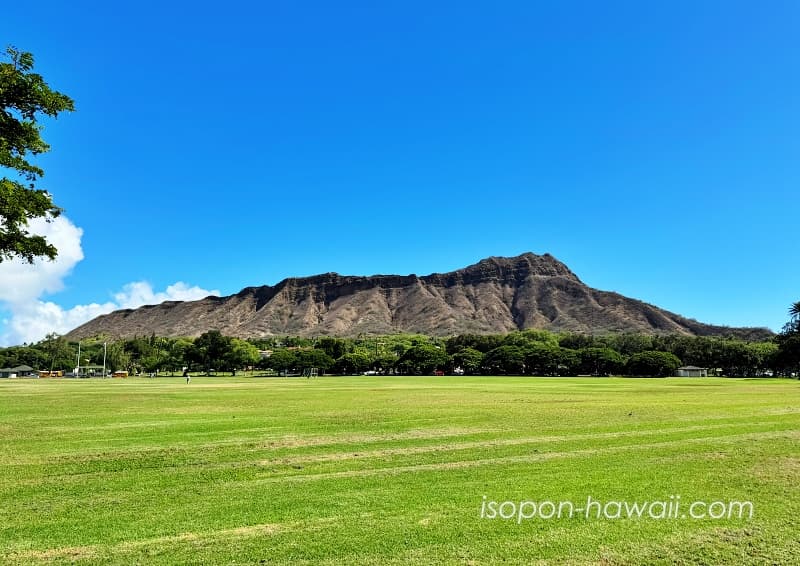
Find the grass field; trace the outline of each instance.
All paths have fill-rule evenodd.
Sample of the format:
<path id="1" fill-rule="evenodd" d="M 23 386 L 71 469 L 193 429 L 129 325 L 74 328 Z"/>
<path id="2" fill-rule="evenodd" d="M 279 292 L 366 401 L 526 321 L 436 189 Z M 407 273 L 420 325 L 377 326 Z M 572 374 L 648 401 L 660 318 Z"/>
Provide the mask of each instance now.
<path id="1" fill-rule="evenodd" d="M 111 380 L 0 380 L 0 563 L 143 563 L 475 564 L 512 563 L 731 563 L 796 564 L 800 553 L 800 383 L 791 380 L 363 377 L 308 379 L 290 378 L 194 378 L 189 386 L 179 378 Z M 483 497 L 495 501 L 642 501 L 665 500 L 672 494 L 684 502 L 751 501 L 753 518 L 707 519 L 611 519 L 580 516 L 519 521 L 480 518 Z"/>

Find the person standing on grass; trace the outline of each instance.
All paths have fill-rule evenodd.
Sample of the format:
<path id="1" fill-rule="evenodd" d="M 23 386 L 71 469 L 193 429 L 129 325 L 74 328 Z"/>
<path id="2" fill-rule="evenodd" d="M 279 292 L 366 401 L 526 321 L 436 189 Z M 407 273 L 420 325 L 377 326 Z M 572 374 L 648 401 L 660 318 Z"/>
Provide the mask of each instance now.
<path id="1" fill-rule="evenodd" d="M 189 384 L 190 382 L 190 376 L 188 370 L 189 369 L 185 369 L 183 374 L 186 380 L 186 384 Z"/>

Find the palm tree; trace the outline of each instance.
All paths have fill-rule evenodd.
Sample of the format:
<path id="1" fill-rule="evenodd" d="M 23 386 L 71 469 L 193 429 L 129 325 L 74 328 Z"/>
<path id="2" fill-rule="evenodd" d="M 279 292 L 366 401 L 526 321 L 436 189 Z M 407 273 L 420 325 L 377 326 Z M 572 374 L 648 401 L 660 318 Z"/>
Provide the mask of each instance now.
<path id="1" fill-rule="evenodd" d="M 793 322 L 800 321 L 800 301 L 796 301 L 798 302 L 793 303 L 789 309 L 789 314 Z"/>
<path id="2" fill-rule="evenodd" d="M 784 326 L 782 333 L 788 335 L 800 334 L 800 301 L 797 301 L 790 306 L 789 311 L 790 319 Z"/>

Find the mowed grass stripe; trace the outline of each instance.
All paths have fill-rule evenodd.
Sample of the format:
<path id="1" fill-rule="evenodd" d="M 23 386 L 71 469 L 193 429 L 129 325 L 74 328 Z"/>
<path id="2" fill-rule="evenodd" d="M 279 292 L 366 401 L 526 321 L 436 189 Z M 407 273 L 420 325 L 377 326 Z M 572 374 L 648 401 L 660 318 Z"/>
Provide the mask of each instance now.
<path id="1" fill-rule="evenodd" d="M 661 438 L 690 439 L 686 434 L 714 430 L 722 432 L 708 438 L 718 438 L 736 433 L 742 426 L 713 424 L 702 426 L 666 428 L 662 431 L 639 430 L 567 436 L 527 437 L 506 439 L 500 438 L 478 441 L 466 441 L 452 436 L 450 443 L 400 447 L 390 444 L 386 447 L 376 448 L 362 444 L 357 450 L 345 450 L 317 452 L 301 455 L 286 450 L 279 454 L 269 449 L 267 459 L 253 459 L 265 451 L 251 448 L 234 450 L 230 447 L 224 451 L 212 451 L 206 446 L 193 451 L 164 449 L 159 452 L 125 452 L 94 455 L 90 458 L 80 457 L 68 462 L 62 461 L 47 465 L 35 466 L 7 465 L 0 467 L 0 494 L 5 488 L 17 490 L 27 485 L 36 487 L 46 483 L 60 483 L 63 487 L 71 482 L 83 484 L 93 478 L 119 472 L 128 474 L 134 471 L 156 470 L 165 472 L 192 473 L 198 469 L 207 471 L 247 468 L 255 464 L 271 468 L 271 472 L 295 475 L 303 474 L 298 469 L 305 469 L 314 464 L 334 463 L 346 460 L 363 460 L 356 465 L 360 468 L 370 466 L 369 460 L 377 459 L 382 463 L 393 460 L 402 464 L 415 456 L 429 457 L 438 461 L 461 457 L 465 452 L 476 451 L 482 457 L 488 449 L 499 456 L 505 453 L 517 453 L 516 448 L 536 447 L 536 452 L 553 450 L 546 445 L 554 443 L 562 449 L 570 445 L 596 445 L 597 441 L 609 441 L 645 435 Z M 775 430 L 778 422 L 760 422 L 748 424 L 748 430 Z M 786 428 L 793 431 L 793 423 L 787 423 Z M 421 435 L 404 435 L 419 439 Z"/>
<path id="2" fill-rule="evenodd" d="M 56 457 L 51 464 L 32 466 L 29 462 L 0 465 L 0 489 L 6 485 L 14 489 L 26 484 L 40 485 L 43 476 L 49 482 L 63 482 L 71 478 L 82 483 L 90 476 L 119 472 L 128 473 L 132 470 L 175 468 L 190 472 L 191 468 L 222 469 L 254 464 L 270 467 L 296 467 L 349 460 L 400 459 L 407 456 L 431 456 L 437 459 L 449 459 L 471 451 L 483 455 L 489 450 L 496 454 L 534 446 L 537 452 L 549 453 L 549 444 L 558 444 L 562 448 L 567 445 L 596 445 L 598 441 L 613 441 L 626 438 L 647 436 L 665 439 L 672 438 L 694 442 L 744 436 L 739 431 L 763 430 L 769 433 L 777 430 L 794 431 L 794 423 L 775 421 L 753 422 L 746 425 L 722 424 L 698 425 L 683 427 L 668 427 L 658 431 L 652 429 L 568 435 L 509 438 L 494 438 L 476 441 L 466 440 L 450 431 L 432 435 L 411 434 L 399 435 L 402 439 L 427 440 L 449 438 L 450 442 L 399 447 L 385 442 L 379 442 L 377 437 L 357 436 L 351 443 L 277 442 L 261 447 L 226 445 L 224 450 L 213 450 L 221 446 L 202 446 L 191 450 L 186 448 L 111 452 L 70 458 Z M 340 447 L 335 451 L 316 452 L 298 454 L 296 450 L 286 449 L 294 445 L 298 447 Z M 717 431 L 714 435 L 691 436 L 695 433 Z M 27 480 L 22 474 L 26 472 L 36 477 Z M 266 452 L 269 458 L 257 459 Z M 671 441 L 661 439 L 657 444 Z"/>
<path id="3" fill-rule="evenodd" d="M 62 498 L 67 490 L 83 501 L 115 500 L 122 490 L 134 490 L 143 482 L 166 493 L 181 492 L 186 483 L 197 483 L 198 477 L 205 483 L 250 485 L 313 481 L 349 477 L 390 476 L 428 471 L 456 469 L 519 463 L 538 463 L 553 459 L 585 458 L 601 454 L 617 453 L 639 458 L 641 452 L 672 447 L 705 446 L 711 454 L 745 441 L 762 441 L 770 439 L 782 439 L 796 442 L 800 437 L 800 433 L 794 430 L 682 438 L 647 443 L 625 444 L 580 448 L 494 455 L 487 458 L 485 451 L 455 447 L 445 450 L 447 458 L 425 453 L 426 458 L 410 458 L 397 456 L 417 456 L 417 453 L 404 453 L 400 455 L 389 453 L 374 455 L 375 461 L 359 462 L 359 466 L 352 465 L 350 454 L 343 454 L 341 458 L 325 460 L 321 466 L 303 467 L 294 462 L 246 462 L 223 466 L 206 465 L 165 467 L 154 469 L 97 473 L 90 476 L 60 476 L 28 481 L 4 487 L 0 494 L 28 495 L 31 500 L 46 501 L 38 494 L 55 485 L 58 489 L 58 498 Z M 131 475 L 129 481 L 119 481 L 119 474 Z"/>

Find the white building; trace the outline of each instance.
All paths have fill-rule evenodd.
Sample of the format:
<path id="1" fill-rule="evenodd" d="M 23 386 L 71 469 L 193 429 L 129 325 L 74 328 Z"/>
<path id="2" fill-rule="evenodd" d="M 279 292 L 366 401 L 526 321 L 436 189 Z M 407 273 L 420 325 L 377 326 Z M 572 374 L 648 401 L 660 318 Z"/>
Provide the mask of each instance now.
<path id="1" fill-rule="evenodd" d="M 681 377 L 708 377 L 708 372 L 707 368 L 703 368 L 695 366 L 684 366 L 676 369 L 676 376 Z"/>

